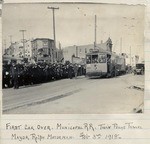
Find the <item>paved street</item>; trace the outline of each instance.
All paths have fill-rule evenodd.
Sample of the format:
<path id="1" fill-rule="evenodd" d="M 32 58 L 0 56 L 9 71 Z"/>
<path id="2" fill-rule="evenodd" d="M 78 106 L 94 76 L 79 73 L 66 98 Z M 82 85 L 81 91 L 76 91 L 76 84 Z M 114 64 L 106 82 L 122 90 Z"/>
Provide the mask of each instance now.
<path id="1" fill-rule="evenodd" d="M 83 76 L 79 77 L 76 79 L 65 79 L 51 82 L 32 86 L 25 87 L 21 87 L 17 90 L 11 89 L 13 88 L 3 90 L 3 113 L 6 114 L 100 114 L 105 113 L 103 114 L 120 113 L 133 113 L 133 109 L 138 107 L 142 105 L 144 97 L 144 91 L 140 88 L 144 88 L 144 76 L 140 75 L 126 74 L 128 75 L 121 76 L 116 78 L 104 79 L 89 79 Z"/>

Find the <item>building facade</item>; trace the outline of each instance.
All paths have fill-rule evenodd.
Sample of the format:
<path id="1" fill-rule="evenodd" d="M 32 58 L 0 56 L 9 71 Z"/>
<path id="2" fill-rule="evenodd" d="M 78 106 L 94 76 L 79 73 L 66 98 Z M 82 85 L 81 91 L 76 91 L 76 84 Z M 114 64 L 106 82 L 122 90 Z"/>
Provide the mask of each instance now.
<path id="1" fill-rule="evenodd" d="M 141 63 L 143 61 L 141 61 L 139 56 L 137 55 L 132 55 L 128 54 L 126 58 L 126 65 L 131 65 L 129 66 L 135 67 L 137 63 Z"/>
<path id="2" fill-rule="evenodd" d="M 25 53 L 24 51 L 25 58 L 26 58 L 30 59 L 32 56 L 32 49 L 31 40 L 27 40 L 24 44 L 25 48 Z"/>
<path id="3" fill-rule="evenodd" d="M 30 59 L 32 55 L 31 45 L 31 41 L 30 40 L 26 40 L 24 43 L 24 47 L 23 48 L 23 43 L 21 42 L 17 42 L 11 43 L 11 44 L 7 50 L 6 48 L 5 55 L 7 55 L 18 58 L 26 58 Z"/>
<path id="4" fill-rule="evenodd" d="M 23 56 L 23 44 L 19 42 L 13 42 L 15 43 L 11 43 L 11 44 L 7 50 L 6 51 L 6 55 L 18 58 L 23 58 L 24 54 Z"/>
<path id="5" fill-rule="evenodd" d="M 9 48 L 5 49 L 5 51 L 4 55 L 9 55 L 10 56 L 14 55 L 14 46 L 13 48 L 12 43 L 10 47 L 9 45 Z"/>
<path id="6" fill-rule="evenodd" d="M 56 61 L 57 53 L 56 48 L 54 46 L 54 40 L 46 38 L 37 38 L 31 41 L 32 49 L 32 58 L 36 59 L 34 60 L 37 61 L 43 61 L 53 63 Z"/>

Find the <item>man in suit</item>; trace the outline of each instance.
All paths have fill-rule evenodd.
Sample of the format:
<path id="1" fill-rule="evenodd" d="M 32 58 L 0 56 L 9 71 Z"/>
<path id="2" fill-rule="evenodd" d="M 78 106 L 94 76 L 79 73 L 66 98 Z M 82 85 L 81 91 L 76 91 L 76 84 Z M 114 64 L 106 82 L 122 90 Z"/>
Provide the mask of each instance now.
<path id="1" fill-rule="evenodd" d="M 76 80 L 78 73 L 78 65 L 76 64 L 74 66 L 74 70 L 75 78 Z"/>
<path id="2" fill-rule="evenodd" d="M 19 87 L 19 79 L 18 81 L 19 73 L 19 69 L 17 64 L 15 63 L 17 62 L 13 62 L 12 64 L 11 71 L 12 77 L 14 84 L 14 89 L 18 89 Z"/>
<path id="3" fill-rule="evenodd" d="M 71 80 L 73 76 L 73 68 L 72 64 L 69 64 L 68 69 L 68 76 Z"/>

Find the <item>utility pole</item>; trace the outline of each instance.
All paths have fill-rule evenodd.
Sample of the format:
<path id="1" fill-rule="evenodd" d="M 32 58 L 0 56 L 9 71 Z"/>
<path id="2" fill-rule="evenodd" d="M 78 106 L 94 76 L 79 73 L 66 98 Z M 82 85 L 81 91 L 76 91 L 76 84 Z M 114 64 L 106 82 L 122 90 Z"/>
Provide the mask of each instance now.
<path id="1" fill-rule="evenodd" d="M 61 61 L 61 57 L 62 59 L 61 54 L 61 43 L 59 41 L 59 47 L 57 51 L 57 57 L 58 57 L 57 59 L 60 63 Z"/>
<path id="2" fill-rule="evenodd" d="M 122 52 L 122 36 L 120 39 L 120 55 Z"/>
<path id="3" fill-rule="evenodd" d="M 25 30 L 20 30 L 20 32 L 22 32 L 23 39 L 22 43 L 23 43 L 23 56 L 25 59 L 25 44 L 24 43 L 25 43 L 24 39 L 25 41 L 24 37 L 24 33 L 27 31 Z"/>
<path id="4" fill-rule="evenodd" d="M 76 57 L 78 57 L 78 46 L 76 46 Z"/>
<path id="5" fill-rule="evenodd" d="M 10 44 L 12 44 L 12 35 L 9 35 L 10 39 Z"/>
<path id="6" fill-rule="evenodd" d="M 4 39 L 4 47 L 6 50 L 7 45 L 6 47 L 6 39 Z"/>
<path id="7" fill-rule="evenodd" d="M 6 39 L 4 39 L 4 43 L 3 54 L 5 54 L 5 51 L 7 47 L 6 43 Z"/>
<path id="8" fill-rule="evenodd" d="M 130 48 L 130 65 L 131 67 L 131 62 L 132 58 L 131 53 L 131 45 Z"/>
<path id="9" fill-rule="evenodd" d="M 54 47 L 56 50 L 56 41 L 55 28 L 55 10 L 58 10 L 60 8 L 58 7 L 47 7 L 48 9 L 52 9 L 53 17 L 53 31 L 54 43 Z M 53 62 L 54 60 L 54 53 L 53 55 Z"/>
<path id="10" fill-rule="evenodd" d="M 96 34 L 97 30 L 97 16 L 95 14 L 95 36 L 94 47 L 95 50 L 96 46 L 96 38 L 97 32 Z"/>

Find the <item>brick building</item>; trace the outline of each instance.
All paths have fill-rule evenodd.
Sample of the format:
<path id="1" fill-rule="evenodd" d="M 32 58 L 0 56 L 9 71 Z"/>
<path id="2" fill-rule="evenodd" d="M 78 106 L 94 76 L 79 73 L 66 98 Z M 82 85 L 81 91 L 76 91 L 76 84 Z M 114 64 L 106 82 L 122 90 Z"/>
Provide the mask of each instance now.
<path id="1" fill-rule="evenodd" d="M 54 46 L 54 40 L 46 38 L 37 38 L 31 41 L 32 49 L 32 58 L 33 58 L 37 61 L 43 61 L 53 63 L 56 61 L 57 53 L 56 48 Z"/>

